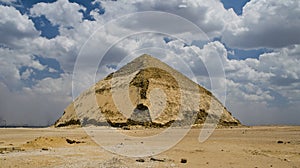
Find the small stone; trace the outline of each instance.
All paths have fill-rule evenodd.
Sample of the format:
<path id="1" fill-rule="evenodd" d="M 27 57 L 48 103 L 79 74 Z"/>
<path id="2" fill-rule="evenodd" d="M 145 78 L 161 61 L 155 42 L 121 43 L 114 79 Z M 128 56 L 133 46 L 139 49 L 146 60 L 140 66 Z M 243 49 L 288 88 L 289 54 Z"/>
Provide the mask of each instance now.
<path id="1" fill-rule="evenodd" d="M 66 142 L 70 144 L 73 144 L 77 142 L 74 140 L 66 139 Z"/>
<path id="2" fill-rule="evenodd" d="M 126 126 L 123 126 L 122 129 L 125 130 L 130 130 L 130 127 Z"/>
<path id="3" fill-rule="evenodd" d="M 181 163 L 187 163 L 187 159 L 182 158 L 181 161 Z"/>
<path id="4" fill-rule="evenodd" d="M 150 160 L 152 161 L 165 162 L 165 159 L 163 159 L 151 158 Z"/>
<path id="5" fill-rule="evenodd" d="M 278 140 L 277 143 L 279 144 L 283 144 L 284 142 L 280 140 Z"/>
<path id="6" fill-rule="evenodd" d="M 141 158 L 140 159 L 136 159 L 137 162 L 145 162 L 145 160 Z"/>

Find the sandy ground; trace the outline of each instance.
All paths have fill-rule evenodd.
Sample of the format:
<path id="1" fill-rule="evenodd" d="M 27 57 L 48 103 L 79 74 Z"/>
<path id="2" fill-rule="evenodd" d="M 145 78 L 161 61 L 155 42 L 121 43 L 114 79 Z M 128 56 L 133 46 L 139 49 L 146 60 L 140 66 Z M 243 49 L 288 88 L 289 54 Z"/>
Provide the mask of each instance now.
<path id="1" fill-rule="evenodd" d="M 74 129 L 62 128 L 57 129 L 53 128 L 42 128 L 38 129 L 20 128 L 12 128 L 0 129 L 0 167 L 6 168 L 13 167 L 31 168 L 40 167 L 65 167 L 69 168 L 78 167 L 116 167 L 189 167 L 187 168 L 196 167 L 237 167 L 264 168 L 268 167 L 289 168 L 300 168 L 300 126 L 295 127 L 287 126 L 275 127 L 266 126 L 262 127 L 224 128 L 216 129 L 206 142 L 200 143 L 198 140 L 200 129 L 193 129 L 175 146 L 168 150 L 154 156 L 142 157 L 127 157 L 109 152 L 96 143 L 87 135 L 83 129 L 79 128 Z M 161 132 L 161 129 L 148 129 L 144 130 L 117 130 L 121 133 L 132 136 L 140 137 L 152 135 Z M 111 138 L 111 142 L 115 141 L 111 133 L 112 129 L 106 129 L 100 128 L 97 133 L 100 137 Z M 176 132 L 180 133 L 180 129 L 177 130 L 166 138 L 159 141 L 168 141 L 172 136 L 176 136 Z M 188 163 L 181 163 L 181 159 L 186 159 Z M 125 145 L 130 143 L 125 141 L 119 145 Z"/>

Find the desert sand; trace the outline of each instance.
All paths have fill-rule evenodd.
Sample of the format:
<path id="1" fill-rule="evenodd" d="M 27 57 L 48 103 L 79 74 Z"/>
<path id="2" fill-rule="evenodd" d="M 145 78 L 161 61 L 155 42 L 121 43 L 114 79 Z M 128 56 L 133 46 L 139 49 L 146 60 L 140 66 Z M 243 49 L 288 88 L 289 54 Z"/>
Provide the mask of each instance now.
<path id="1" fill-rule="evenodd" d="M 240 127 L 218 128 L 213 133 L 205 142 L 201 143 L 198 140 L 200 129 L 196 128 L 191 129 L 187 135 L 176 145 L 170 149 L 154 156 L 142 157 L 127 157 L 109 152 L 93 141 L 90 136 L 86 134 L 82 128 L 4 128 L 0 129 L 0 168 L 19 167 L 25 168 L 46 167 L 65 167 L 69 168 L 78 167 L 177 167 L 243 167 L 255 168 L 272 167 L 285 168 L 289 167 L 294 168 L 300 167 L 300 126 L 257 126 L 255 127 Z M 162 128 L 150 129 L 143 129 L 139 128 L 134 130 L 117 130 L 121 133 L 132 136 L 147 136 L 160 133 Z M 111 128 L 102 128 L 98 131 L 101 136 L 106 137 L 110 135 Z M 181 163 L 181 159 L 186 159 L 186 163 Z M 126 138 L 123 143 L 119 145 L 126 145 Z M 174 129 L 182 129 L 180 128 L 171 128 Z M 112 137 L 111 141 L 115 141 Z"/>

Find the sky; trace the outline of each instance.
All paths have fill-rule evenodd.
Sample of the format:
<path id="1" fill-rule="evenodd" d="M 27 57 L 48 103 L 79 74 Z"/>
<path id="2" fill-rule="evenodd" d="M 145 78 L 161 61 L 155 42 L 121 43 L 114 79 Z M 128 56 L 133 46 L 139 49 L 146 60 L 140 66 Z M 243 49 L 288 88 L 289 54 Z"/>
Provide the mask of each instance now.
<path id="1" fill-rule="evenodd" d="M 224 103 L 229 111 L 245 125 L 300 125 L 300 0 L 173 0 L 169 1 L 149 0 L 104 0 L 85 1 L 75 0 L 31 0 L 0 0 L 0 125 L 31 125 L 40 126 L 53 124 L 62 114 L 65 107 L 82 91 L 92 85 L 93 81 L 99 80 L 128 62 L 142 53 L 148 53 L 160 59 L 205 87 L 209 89 L 213 86 L 211 81 L 218 81 L 215 87 L 220 88 L 221 92 L 217 89 L 213 91 L 220 100 L 225 96 Z M 81 73 L 74 78 L 74 71 L 78 67 Z M 78 88 L 74 93 L 74 80 Z M 222 73 L 218 73 L 221 66 Z M 88 56 L 97 57 L 92 59 Z"/>

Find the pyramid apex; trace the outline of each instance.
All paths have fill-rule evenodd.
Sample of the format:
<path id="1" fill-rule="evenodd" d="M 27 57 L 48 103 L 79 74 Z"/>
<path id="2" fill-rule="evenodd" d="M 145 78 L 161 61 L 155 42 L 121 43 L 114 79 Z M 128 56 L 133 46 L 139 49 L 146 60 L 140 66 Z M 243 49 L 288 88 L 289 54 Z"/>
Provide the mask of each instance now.
<path id="1" fill-rule="evenodd" d="M 156 58 L 148 54 L 142 54 L 142 55 L 136 58 L 136 59 L 143 60 L 156 59 Z"/>
<path id="2" fill-rule="evenodd" d="M 148 54 L 143 54 L 140 56 L 138 57 L 150 58 L 154 58 L 154 57 Z"/>

